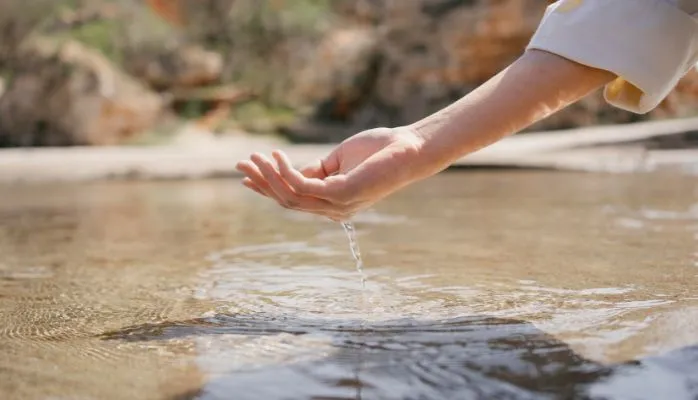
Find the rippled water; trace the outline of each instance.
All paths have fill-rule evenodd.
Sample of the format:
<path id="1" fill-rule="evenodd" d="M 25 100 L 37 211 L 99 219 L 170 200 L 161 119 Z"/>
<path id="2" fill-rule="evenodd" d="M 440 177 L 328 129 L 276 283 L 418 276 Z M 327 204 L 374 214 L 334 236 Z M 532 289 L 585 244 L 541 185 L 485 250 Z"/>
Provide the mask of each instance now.
<path id="1" fill-rule="evenodd" d="M 286 211 L 243 191 L 235 181 L 106 184 L 0 188 L 0 399 L 386 399 L 694 399 L 698 397 L 698 193 L 695 177 L 666 174 L 627 176 L 535 172 L 447 173 L 405 191 L 354 220 L 366 265 L 367 287 L 363 290 L 341 225 Z"/>

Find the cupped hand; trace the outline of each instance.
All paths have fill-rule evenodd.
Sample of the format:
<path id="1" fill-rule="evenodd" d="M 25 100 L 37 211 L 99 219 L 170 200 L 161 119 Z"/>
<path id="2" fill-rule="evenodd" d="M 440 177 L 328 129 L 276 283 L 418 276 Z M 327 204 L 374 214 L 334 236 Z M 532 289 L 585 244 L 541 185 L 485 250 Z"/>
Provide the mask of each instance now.
<path id="1" fill-rule="evenodd" d="M 274 200 L 283 207 L 324 216 L 336 221 L 345 221 L 355 214 L 418 179 L 425 169 L 419 159 L 421 140 L 414 131 L 406 128 L 391 129 L 379 128 L 362 132 L 342 142 L 327 156 L 300 170 L 293 167 L 291 162 L 282 151 L 272 152 L 273 160 L 264 155 L 255 153 L 250 158 L 237 164 L 237 169 L 246 175 L 242 184 L 258 193 Z"/>

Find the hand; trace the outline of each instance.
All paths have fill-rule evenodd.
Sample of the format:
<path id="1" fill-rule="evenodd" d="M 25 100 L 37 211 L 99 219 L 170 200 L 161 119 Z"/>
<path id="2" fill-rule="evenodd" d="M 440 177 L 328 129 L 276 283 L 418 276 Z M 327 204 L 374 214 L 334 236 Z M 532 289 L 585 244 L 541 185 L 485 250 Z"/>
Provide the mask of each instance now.
<path id="1" fill-rule="evenodd" d="M 410 128 L 400 128 L 394 129 L 380 128 L 362 132 L 346 140 L 337 147 L 325 158 L 317 161 L 305 168 L 298 170 L 293 167 L 285 154 L 279 151 L 272 152 L 275 162 L 260 154 L 253 154 L 250 160 L 238 162 L 237 169 L 246 175 L 242 184 L 258 193 L 276 201 L 285 208 L 312 213 L 327 217 L 335 221 L 345 221 L 355 214 L 421 177 L 428 168 L 420 162 L 421 138 Z"/>

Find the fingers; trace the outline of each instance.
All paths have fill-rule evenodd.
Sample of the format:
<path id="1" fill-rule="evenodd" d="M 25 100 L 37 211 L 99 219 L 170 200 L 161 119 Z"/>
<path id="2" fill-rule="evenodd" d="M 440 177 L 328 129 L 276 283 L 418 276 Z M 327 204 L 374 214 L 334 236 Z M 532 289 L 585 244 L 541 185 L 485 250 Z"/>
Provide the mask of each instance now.
<path id="1" fill-rule="evenodd" d="M 249 178 L 248 179 L 247 177 L 242 180 L 242 184 L 248 188 L 263 196 L 268 197 L 264 192 L 260 190 L 258 186 Z"/>
<path id="2" fill-rule="evenodd" d="M 343 221 L 350 217 L 353 213 L 354 208 L 335 199 L 331 194 L 337 191 L 337 183 L 341 189 L 341 176 L 328 176 L 328 167 L 338 169 L 331 157 L 327 157 L 327 161 L 320 161 L 300 171 L 294 168 L 286 155 L 277 150 L 273 155 L 275 163 L 263 155 L 257 153 L 252 155 L 249 161 L 238 162 L 237 169 L 246 175 L 242 182 L 244 186 L 262 195 L 272 199 L 285 208 L 308 212 L 326 217 L 334 221 Z"/>
<path id="3" fill-rule="evenodd" d="M 272 152 L 272 154 L 279 166 L 279 171 L 280 175 L 296 193 L 306 196 L 311 196 L 327 200 L 326 195 L 326 184 L 322 179 L 314 178 L 309 178 L 294 168 L 285 154 L 279 151 Z M 322 173 L 324 174 L 324 169 Z"/>
<path id="4" fill-rule="evenodd" d="M 288 207 L 296 207 L 299 201 L 296 195 L 281 178 L 278 174 L 273 164 L 264 156 L 260 154 L 253 154 L 250 159 L 256 166 L 260 172 L 265 182 L 270 188 L 273 193 L 273 197 L 283 206 Z"/>
<path id="5" fill-rule="evenodd" d="M 337 147 L 325 158 L 319 161 L 322 168 L 325 173 L 325 177 L 334 175 L 340 172 L 339 146 Z"/>
<path id="6" fill-rule="evenodd" d="M 300 173 L 304 176 L 308 178 L 315 179 L 325 179 L 328 175 L 325 170 L 323 166 L 322 160 L 317 160 L 317 161 L 300 169 Z"/>
<path id="7" fill-rule="evenodd" d="M 273 193 L 274 197 L 280 205 L 286 208 L 312 212 L 327 212 L 330 208 L 330 204 L 326 201 L 314 197 L 306 196 L 301 196 L 289 186 L 276 169 L 273 163 L 265 156 L 258 154 L 254 154 L 251 158 L 252 162 L 256 165 Z"/>
<path id="8" fill-rule="evenodd" d="M 326 158 L 320 159 L 305 167 L 300 169 L 301 174 L 307 178 L 324 179 L 338 173 L 340 168 L 339 158 L 338 160 L 337 149 L 329 154 Z M 282 152 L 277 152 L 284 156 L 286 155 Z"/>
<path id="9" fill-rule="evenodd" d="M 243 181 L 243 184 L 247 187 L 267 197 L 273 197 L 273 193 L 271 189 L 256 165 L 249 161 L 240 161 L 235 168 L 247 176 Z"/>

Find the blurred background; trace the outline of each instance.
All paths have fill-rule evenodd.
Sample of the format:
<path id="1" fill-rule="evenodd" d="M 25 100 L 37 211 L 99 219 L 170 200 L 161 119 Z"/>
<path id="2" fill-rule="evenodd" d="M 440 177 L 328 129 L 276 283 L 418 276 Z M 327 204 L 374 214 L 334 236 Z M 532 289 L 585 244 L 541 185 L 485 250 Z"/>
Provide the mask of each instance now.
<path id="1" fill-rule="evenodd" d="M 366 128 L 406 124 L 437 110 L 469 92 L 520 56 L 550 1 L 539 0 L 0 0 L 0 147 L 134 145 L 166 144 L 186 132 L 206 136 L 242 135 L 278 135 L 294 142 L 333 143 Z M 528 129 L 543 130 L 693 116 L 698 109 L 698 73 L 691 71 L 659 108 L 646 115 L 635 115 L 607 106 L 599 93 Z"/>

